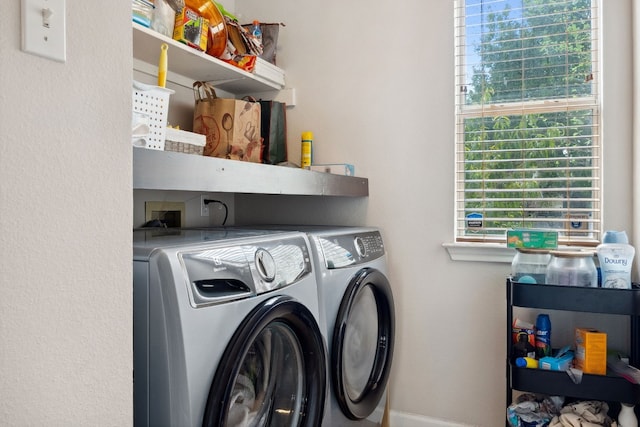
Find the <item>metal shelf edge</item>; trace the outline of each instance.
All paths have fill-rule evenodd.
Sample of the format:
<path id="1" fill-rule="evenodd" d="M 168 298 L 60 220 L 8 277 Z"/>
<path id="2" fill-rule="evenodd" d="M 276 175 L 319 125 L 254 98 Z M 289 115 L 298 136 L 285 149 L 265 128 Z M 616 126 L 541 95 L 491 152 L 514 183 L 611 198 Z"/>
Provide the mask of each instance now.
<path id="1" fill-rule="evenodd" d="M 179 153 L 145 149 L 133 147 L 133 189 L 142 189 L 225 192 L 236 193 L 352 197 L 365 197 L 369 195 L 367 178 L 346 176 L 279 166 L 245 162 Z"/>
<path id="2" fill-rule="evenodd" d="M 517 283 L 512 281 L 512 302 L 513 306 L 587 312 L 629 315 L 635 316 L 640 315 L 640 291 L 636 288 L 630 290 L 620 289 L 596 288 Z"/>
<path id="3" fill-rule="evenodd" d="M 558 395 L 579 398 L 635 403 L 640 402 L 640 386 L 633 384 L 621 377 L 610 375 L 594 375 L 584 374 L 580 384 L 574 384 L 565 372 L 523 368 L 519 368 L 511 366 L 512 388 L 520 391 L 553 395 Z"/>

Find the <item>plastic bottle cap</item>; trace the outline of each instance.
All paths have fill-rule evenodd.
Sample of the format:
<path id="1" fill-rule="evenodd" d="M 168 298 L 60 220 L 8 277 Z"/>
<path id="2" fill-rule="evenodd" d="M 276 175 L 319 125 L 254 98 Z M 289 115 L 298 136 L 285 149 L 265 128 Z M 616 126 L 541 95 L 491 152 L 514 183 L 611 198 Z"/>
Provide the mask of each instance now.
<path id="1" fill-rule="evenodd" d="M 309 131 L 304 131 L 306 132 L 302 132 L 302 140 L 312 140 L 313 138 L 313 133 Z"/>

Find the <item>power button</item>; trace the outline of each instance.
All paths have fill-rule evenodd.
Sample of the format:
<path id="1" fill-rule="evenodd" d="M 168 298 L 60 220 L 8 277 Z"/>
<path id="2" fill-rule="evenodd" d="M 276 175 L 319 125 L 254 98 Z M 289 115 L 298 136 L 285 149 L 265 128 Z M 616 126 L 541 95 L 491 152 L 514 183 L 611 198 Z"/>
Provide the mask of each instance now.
<path id="1" fill-rule="evenodd" d="M 366 246 L 362 238 L 358 237 L 357 236 L 354 240 L 354 245 L 355 243 L 356 250 L 360 257 L 364 258 L 367 254 L 367 251 Z"/>

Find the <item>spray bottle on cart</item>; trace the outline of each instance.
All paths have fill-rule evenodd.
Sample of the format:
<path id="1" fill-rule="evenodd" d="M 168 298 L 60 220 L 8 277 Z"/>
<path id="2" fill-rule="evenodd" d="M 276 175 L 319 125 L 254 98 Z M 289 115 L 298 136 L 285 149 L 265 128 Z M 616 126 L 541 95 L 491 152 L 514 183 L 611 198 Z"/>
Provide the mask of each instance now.
<path id="1" fill-rule="evenodd" d="M 549 315 L 545 314 L 538 314 L 536 321 L 535 343 L 536 351 L 536 357 L 538 360 L 544 357 L 550 356 L 552 355 L 551 340 L 551 324 Z"/>

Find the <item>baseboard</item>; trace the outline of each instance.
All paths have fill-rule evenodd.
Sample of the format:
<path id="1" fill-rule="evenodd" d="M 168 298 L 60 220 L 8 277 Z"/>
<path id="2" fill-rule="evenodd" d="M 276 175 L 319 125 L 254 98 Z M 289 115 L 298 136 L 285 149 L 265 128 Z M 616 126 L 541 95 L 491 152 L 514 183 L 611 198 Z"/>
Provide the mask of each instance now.
<path id="1" fill-rule="evenodd" d="M 391 409 L 389 416 L 391 427 L 473 427 L 472 425 L 462 424 L 444 420 L 427 417 L 408 413 L 404 413 L 392 410 Z"/>

